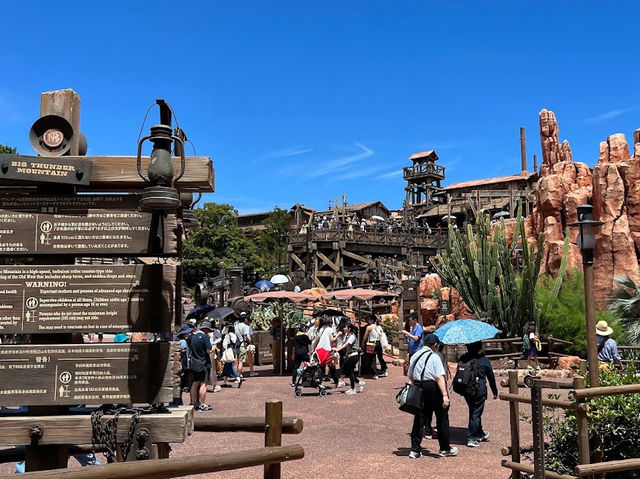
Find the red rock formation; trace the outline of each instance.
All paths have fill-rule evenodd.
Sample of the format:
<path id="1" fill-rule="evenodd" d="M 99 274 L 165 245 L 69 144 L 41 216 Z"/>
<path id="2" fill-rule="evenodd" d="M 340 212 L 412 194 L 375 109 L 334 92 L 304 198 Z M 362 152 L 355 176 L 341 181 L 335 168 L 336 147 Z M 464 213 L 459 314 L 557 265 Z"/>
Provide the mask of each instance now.
<path id="1" fill-rule="evenodd" d="M 593 171 L 593 194 L 594 218 L 606 223 L 596 230 L 596 248 L 594 254 L 594 272 L 596 301 L 600 307 L 604 307 L 614 288 L 614 275 L 625 275 L 637 281 L 640 275 L 634 239 L 631 231 L 627 214 L 626 187 L 633 178 L 637 176 L 637 159 L 629 158 L 629 150 L 623 134 L 616 134 L 609 137 L 606 142 L 601 142 L 599 160 Z M 638 212 L 634 211 L 634 222 L 636 221 Z"/>
<path id="2" fill-rule="evenodd" d="M 422 320 L 423 325 L 430 325 L 435 324 L 437 315 L 439 308 L 439 300 L 432 298 L 426 298 L 421 301 L 420 305 Z"/>
<path id="3" fill-rule="evenodd" d="M 543 162 L 540 169 L 540 178 L 537 184 L 536 199 L 533 211 L 527 222 L 529 226 L 527 232 L 528 242 L 533 244 L 540 233 L 544 235 L 545 243 L 540 273 L 556 274 L 560 266 L 563 252 L 564 233 L 568 225 L 577 220 L 576 206 L 589 202 L 591 195 L 592 174 L 586 163 L 573 163 L 571 149 L 567 141 L 560 144 L 558 125 L 554 113 L 543 109 L 540 113 L 540 128 Z M 569 249 L 568 267 L 581 268 L 581 259 L 575 245 L 578 232 L 570 231 L 570 242 L 574 244 Z"/>
<path id="4" fill-rule="evenodd" d="M 434 273 L 427 275 L 420 280 L 419 291 L 419 296 L 425 298 L 433 296 L 433 292 L 440 289 L 442 286 L 442 282 L 440 276 Z"/>

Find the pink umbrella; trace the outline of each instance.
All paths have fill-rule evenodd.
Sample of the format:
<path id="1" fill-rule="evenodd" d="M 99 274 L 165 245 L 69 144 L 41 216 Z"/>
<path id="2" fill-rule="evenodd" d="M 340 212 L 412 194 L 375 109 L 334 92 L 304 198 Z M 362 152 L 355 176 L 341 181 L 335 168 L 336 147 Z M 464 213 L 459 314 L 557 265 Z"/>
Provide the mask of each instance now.
<path id="1" fill-rule="evenodd" d="M 279 300 L 297 302 L 316 301 L 317 297 L 313 295 L 299 292 L 287 291 L 271 291 L 269 292 L 259 293 L 244 297 L 246 301 L 261 302 Z"/>
<path id="2" fill-rule="evenodd" d="M 334 299 L 341 300 L 356 300 L 367 301 L 382 298 L 392 298 L 397 296 L 396 294 L 383 291 L 374 290 L 359 288 L 354 289 L 346 289 L 333 291 L 323 295 L 322 298 L 328 300 Z"/>

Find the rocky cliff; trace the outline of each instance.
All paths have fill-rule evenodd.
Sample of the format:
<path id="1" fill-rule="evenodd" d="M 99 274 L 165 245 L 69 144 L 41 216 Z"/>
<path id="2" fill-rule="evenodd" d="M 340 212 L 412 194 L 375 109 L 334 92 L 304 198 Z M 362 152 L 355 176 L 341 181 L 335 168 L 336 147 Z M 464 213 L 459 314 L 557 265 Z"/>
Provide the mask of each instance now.
<path id="1" fill-rule="evenodd" d="M 540 233 L 544 233 L 545 241 L 542 273 L 554 274 L 558 271 L 563 250 L 564 231 L 569 223 L 577 221 L 577 205 L 589 203 L 594 205 L 594 219 L 605 222 L 603 226 L 595 229 L 597 244 L 594 254 L 594 269 L 596 300 L 600 308 L 604 306 L 614 287 L 614 275 L 626 275 L 637 281 L 640 274 L 638 267 L 638 253 L 640 246 L 640 130 L 636 130 L 634 137 L 634 155 L 630 156 L 628 145 L 623 134 L 614 134 L 601 143 L 599 158 L 592 172 L 586 164 L 573 161 L 571 149 L 567 140 L 560 144 L 558 124 L 553 112 L 544 109 L 540 113 L 540 131 L 543 161 L 540 168 L 540 173 L 533 212 L 527 220 L 530 242 Z M 570 247 L 568 267 L 582 268 L 580 253 L 576 245 L 577 229 L 570 230 Z"/>

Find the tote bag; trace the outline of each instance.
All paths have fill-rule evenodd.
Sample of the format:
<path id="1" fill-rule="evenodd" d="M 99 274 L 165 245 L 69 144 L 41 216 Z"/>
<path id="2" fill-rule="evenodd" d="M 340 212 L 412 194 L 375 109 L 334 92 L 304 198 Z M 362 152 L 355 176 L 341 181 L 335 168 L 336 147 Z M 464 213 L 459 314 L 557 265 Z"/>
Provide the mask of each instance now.
<path id="1" fill-rule="evenodd" d="M 424 398 L 423 389 L 420 387 L 406 382 L 404 386 L 399 392 L 396 397 L 396 400 L 398 404 L 399 410 L 415 415 L 419 413 L 424 407 Z M 423 378 L 427 363 L 432 352 L 428 351 L 421 354 L 421 356 L 428 353 L 427 357 L 425 361 L 425 366 L 420 377 Z M 419 357 L 416 362 L 421 358 Z"/>

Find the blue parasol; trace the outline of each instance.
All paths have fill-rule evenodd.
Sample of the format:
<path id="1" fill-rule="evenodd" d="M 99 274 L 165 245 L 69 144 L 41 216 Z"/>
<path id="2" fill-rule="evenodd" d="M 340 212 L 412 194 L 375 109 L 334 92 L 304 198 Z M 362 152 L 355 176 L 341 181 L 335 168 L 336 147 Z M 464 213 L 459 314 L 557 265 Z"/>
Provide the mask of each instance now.
<path id="1" fill-rule="evenodd" d="M 264 288 L 272 289 L 275 285 L 271 281 L 264 279 L 262 279 L 255 283 L 255 287 L 256 287 L 262 290 Z"/>
<path id="2" fill-rule="evenodd" d="M 483 340 L 494 338 L 500 331 L 490 324 L 481 321 L 470 319 L 460 319 L 451 321 L 437 329 L 434 334 L 438 337 L 443 344 L 468 344 Z"/>

